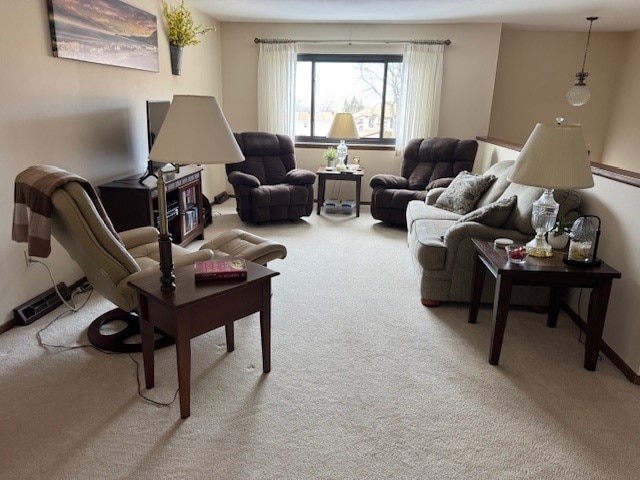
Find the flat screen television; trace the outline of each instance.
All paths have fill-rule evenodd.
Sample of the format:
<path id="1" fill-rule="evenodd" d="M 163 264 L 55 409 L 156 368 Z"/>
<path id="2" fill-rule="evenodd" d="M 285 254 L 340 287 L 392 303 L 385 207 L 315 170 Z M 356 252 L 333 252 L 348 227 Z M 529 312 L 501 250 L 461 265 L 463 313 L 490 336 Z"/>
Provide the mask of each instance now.
<path id="1" fill-rule="evenodd" d="M 163 122 L 167 114 L 170 105 L 170 101 L 152 101 L 148 100 L 146 103 L 147 123 L 148 147 L 150 152 L 154 142 L 158 135 Z M 140 178 L 140 183 L 150 176 L 156 177 L 155 172 L 157 169 L 161 168 L 166 164 L 149 160 L 148 161 L 147 170 L 144 175 Z"/>

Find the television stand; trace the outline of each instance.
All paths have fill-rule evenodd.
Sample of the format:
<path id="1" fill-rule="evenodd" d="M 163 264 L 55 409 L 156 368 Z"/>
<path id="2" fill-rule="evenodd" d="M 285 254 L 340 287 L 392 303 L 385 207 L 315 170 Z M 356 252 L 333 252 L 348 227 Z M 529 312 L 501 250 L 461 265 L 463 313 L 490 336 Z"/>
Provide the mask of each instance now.
<path id="1" fill-rule="evenodd" d="M 166 203 L 169 215 L 168 221 L 169 231 L 174 243 L 184 246 L 188 245 L 191 241 L 204 238 L 204 223 L 201 176 L 202 167 L 194 166 L 182 166 L 179 173 L 169 173 L 165 175 L 166 191 Z M 158 216 L 157 181 L 149 178 L 145 183 L 140 183 L 138 174 L 122 178 L 98 186 L 102 203 L 117 232 L 144 226 L 151 226 L 158 227 Z"/>
<path id="2" fill-rule="evenodd" d="M 147 170 L 139 180 L 138 179 L 139 183 L 143 183 L 148 177 L 153 177 L 158 178 L 154 171 L 153 166 L 153 162 L 150 160 L 148 160 Z"/>

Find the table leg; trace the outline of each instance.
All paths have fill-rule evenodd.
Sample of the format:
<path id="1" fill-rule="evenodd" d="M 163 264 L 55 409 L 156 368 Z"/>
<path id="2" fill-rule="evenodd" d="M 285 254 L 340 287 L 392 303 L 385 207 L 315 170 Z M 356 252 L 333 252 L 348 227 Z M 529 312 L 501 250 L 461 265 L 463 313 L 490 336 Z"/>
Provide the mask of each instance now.
<path id="1" fill-rule="evenodd" d="M 147 298 L 142 295 L 138 295 L 139 305 L 139 315 L 141 339 L 143 358 L 145 381 L 145 385 L 148 390 L 154 387 L 154 327 L 148 320 L 148 307 Z"/>
<path id="2" fill-rule="evenodd" d="M 512 279 L 499 274 L 496 280 L 496 288 L 494 296 L 493 318 L 489 357 L 489 363 L 492 365 L 498 365 L 506 324 L 510 302 L 512 287 Z"/>
<path id="3" fill-rule="evenodd" d="M 325 196 L 325 183 L 326 181 L 324 177 L 320 176 L 318 178 L 318 189 L 317 208 L 317 212 L 318 216 L 321 212 L 321 209 L 324 202 Z"/>
<path id="4" fill-rule="evenodd" d="M 225 324 L 226 343 L 227 347 L 227 351 L 230 352 L 234 351 L 235 347 L 234 342 L 234 322 L 232 322 Z"/>
<path id="5" fill-rule="evenodd" d="M 612 282 L 612 279 L 604 279 L 599 281 L 590 294 L 585 345 L 585 353 L 584 368 L 595 372 L 601 345 L 602 334 L 604 326 Z"/>
<path id="6" fill-rule="evenodd" d="M 560 305 L 562 298 L 563 289 L 562 287 L 554 285 L 550 287 L 550 299 L 548 315 L 547 322 L 547 326 L 551 328 L 555 328 L 557 326 L 557 322 L 560 309 Z"/>
<path id="7" fill-rule="evenodd" d="M 361 186 L 361 177 L 356 178 L 356 217 L 360 217 L 360 206 Z"/>
<path id="8" fill-rule="evenodd" d="M 181 418 L 185 419 L 190 416 L 190 394 L 191 360 L 191 353 L 190 336 L 188 330 L 188 319 L 179 316 L 177 320 L 176 351 L 178 378 L 178 383 Z"/>
<path id="9" fill-rule="evenodd" d="M 474 266 L 472 282 L 472 292 L 470 301 L 468 323 L 476 324 L 482 292 L 484 284 L 485 272 L 484 264 L 480 259 L 478 253 L 474 257 Z"/>
<path id="10" fill-rule="evenodd" d="M 271 368 L 271 303 L 271 284 L 270 279 L 262 283 L 262 307 L 260 311 L 260 323 L 263 364 L 263 372 L 266 373 L 270 372 Z"/>

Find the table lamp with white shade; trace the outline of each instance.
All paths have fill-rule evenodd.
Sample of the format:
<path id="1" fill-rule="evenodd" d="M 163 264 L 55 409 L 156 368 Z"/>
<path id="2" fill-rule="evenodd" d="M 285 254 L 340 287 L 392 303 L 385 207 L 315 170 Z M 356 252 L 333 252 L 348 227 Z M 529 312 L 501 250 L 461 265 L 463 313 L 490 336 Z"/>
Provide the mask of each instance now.
<path id="1" fill-rule="evenodd" d="M 342 171 L 346 170 L 346 160 L 348 148 L 345 142 L 345 139 L 356 139 L 360 137 L 352 114 L 350 113 L 337 113 L 334 117 L 332 124 L 327 135 L 328 138 L 340 139 L 340 143 L 336 149 L 338 153 L 338 162 L 337 169 Z"/>
<path id="2" fill-rule="evenodd" d="M 171 238 L 168 231 L 165 173 L 179 172 L 179 166 L 186 164 L 215 164 L 238 163 L 244 161 L 244 157 L 215 97 L 187 95 L 175 95 L 157 137 L 149 154 L 149 160 L 173 164 L 176 170 L 159 170 L 157 185 L 159 216 L 159 248 L 162 291 L 170 291 L 176 289 L 171 250 Z"/>
<path id="3" fill-rule="evenodd" d="M 534 202 L 531 222 L 536 234 L 535 238 L 526 244 L 529 255 L 537 257 L 549 257 L 553 255 L 552 248 L 545 239 L 545 234 L 552 229 L 556 221 L 559 207 L 553 196 L 553 189 L 568 189 L 591 188 L 594 184 L 587 149 L 581 125 L 562 125 L 563 118 L 558 118 L 556 124 L 537 124 L 522 149 L 508 179 L 514 183 L 545 188 L 539 199 Z"/>

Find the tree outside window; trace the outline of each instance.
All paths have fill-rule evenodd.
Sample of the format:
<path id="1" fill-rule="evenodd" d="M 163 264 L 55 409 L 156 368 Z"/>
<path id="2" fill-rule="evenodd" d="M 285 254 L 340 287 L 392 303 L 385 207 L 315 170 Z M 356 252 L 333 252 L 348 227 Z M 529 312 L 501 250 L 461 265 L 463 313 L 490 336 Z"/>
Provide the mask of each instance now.
<path id="1" fill-rule="evenodd" d="M 348 112 L 353 114 L 360 137 L 357 143 L 372 144 L 394 144 L 396 118 L 401 87 L 402 55 L 344 55 L 302 54 L 298 56 L 297 69 L 296 102 L 296 141 L 324 142 L 334 116 L 337 112 Z"/>

